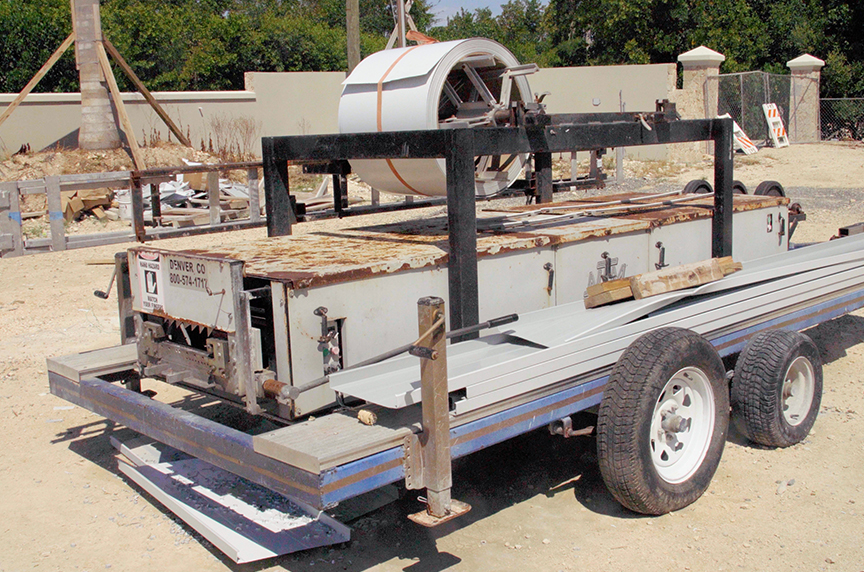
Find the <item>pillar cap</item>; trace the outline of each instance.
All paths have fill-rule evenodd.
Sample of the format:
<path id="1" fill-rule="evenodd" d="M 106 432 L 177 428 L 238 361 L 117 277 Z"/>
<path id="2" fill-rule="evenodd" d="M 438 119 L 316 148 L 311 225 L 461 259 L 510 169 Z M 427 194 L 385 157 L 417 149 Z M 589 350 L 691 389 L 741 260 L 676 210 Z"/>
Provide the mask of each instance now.
<path id="1" fill-rule="evenodd" d="M 789 67 L 791 71 L 802 73 L 818 71 L 825 65 L 825 61 L 806 53 L 787 62 L 787 67 Z"/>
<path id="2" fill-rule="evenodd" d="M 711 67 L 715 67 L 719 68 L 720 64 L 726 59 L 725 55 L 710 49 L 703 45 L 679 55 L 677 59 L 686 68 Z"/>

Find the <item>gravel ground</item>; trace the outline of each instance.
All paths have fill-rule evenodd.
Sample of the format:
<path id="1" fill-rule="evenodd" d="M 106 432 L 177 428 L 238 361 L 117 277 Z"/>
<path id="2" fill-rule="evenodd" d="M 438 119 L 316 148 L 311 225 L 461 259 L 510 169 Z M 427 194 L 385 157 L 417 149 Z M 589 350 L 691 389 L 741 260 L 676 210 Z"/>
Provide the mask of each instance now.
<path id="1" fill-rule="evenodd" d="M 92 291 L 107 285 L 112 268 L 98 264 L 128 244 L 0 260 L 0 418 L 3 422 L 0 512 L 0 572 L 27 570 L 292 570 L 403 570 L 421 572 L 448 570 L 695 570 L 864 571 L 864 433 L 862 375 L 864 368 L 864 314 L 856 312 L 809 330 L 825 361 L 825 391 L 817 424 L 805 442 L 781 451 L 752 445 L 733 428 L 719 468 L 707 493 L 691 507 L 661 517 L 645 518 L 622 509 L 603 488 L 591 438 L 560 439 L 540 429 L 455 462 L 453 497 L 472 504 L 472 512 L 437 529 L 423 529 L 405 518 L 421 508 L 414 494 L 352 522 L 352 542 L 238 567 L 121 475 L 108 438 L 122 430 L 111 422 L 49 395 L 44 358 L 108 346 L 120 340 L 115 304 L 93 298 Z M 735 171 L 751 187 L 760 180 L 779 179 L 809 215 L 794 237 L 801 242 L 826 241 L 841 226 L 864 220 L 864 151 L 856 145 L 823 145 L 764 151 Z M 705 176 L 707 166 L 681 167 L 667 181 L 639 177 L 604 191 L 676 189 L 684 181 Z M 255 230 L 159 242 L 167 248 L 215 245 L 264 237 L 264 230 Z M 324 223 L 327 228 L 359 224 L 357 218 Z M 309 232 L 313 225 L 299 225 L 296 232 Z"/>

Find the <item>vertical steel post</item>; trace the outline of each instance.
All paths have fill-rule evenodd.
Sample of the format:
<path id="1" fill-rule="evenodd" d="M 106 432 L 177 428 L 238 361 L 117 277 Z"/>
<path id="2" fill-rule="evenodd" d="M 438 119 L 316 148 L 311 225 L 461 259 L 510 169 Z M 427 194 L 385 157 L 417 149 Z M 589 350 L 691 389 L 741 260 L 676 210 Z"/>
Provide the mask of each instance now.
<path id="1" fill-rule="evenodd" d="M 334 211 L 336 212 L 337 216 L 341 218 L 343 209 L 346 205 L 344 203 L 347 186 L 347 181 L 343 175 L 339 174 L 333 174 L 332 179 L 334 202 Z"/>
<path id="2" fill-rule="evenodd" d="M 472 129 L 454 129 L 446 131 L 447 151 L 446 157 L 447 201 L 449 240 L 449 251 L 448 273 L 451 328 L 456 329 L 479 323 L 476 210 L 475 209 L 474 135 Z M 467 339 L 477 337 L 475 332 L 460 339 Z"/>
<path id="3" fill-rule="evenodd" d="M 154 227 L 162 226 L 161 221 L 162 214 L 161 209 L 161 200 L 160 183 L 156 182 L 157 183 L 150 183 L 151 211 L 153 223 Z"/>
<path id="4" fill-rule="evenodd" d="M 733 210 L 733 163 L 732 159 L 733 123 L 732 119 L 725 118 L 712 120 L 711 137 L 714 144 L 714 161 L 715 181 L 714 210 L 712 222 L 712 257 L 732 256 Z"/>
<path id="5" fill-rule="evenodd" d="M 449 426 L 448 383 L 446 352 L 446 329 L 443 322 L 428 336 L 419 342 L 419 346 L 431 350 L 431 359 L 421 358 L 422 433 L 420 437 L 420 442 L 424 452 L 424 483 L 427 489 L 427 513 L 436 518 L 443 518 L 450 512 L 452 483 Z M 421 336 L 444 316 L 444 301 L 437 297 L 425 297 L 418 301 L 419 332 Z"/>
<path id="6" fill-rule="evenodd" d="M 298 222 L 290 200 L 287 160 L 276 158 L 272 138 L 264 137 L 262 141 L 263 162 L 264 172 L 268 237 L 291 235 L 292 231 L 291 227 Z"/>
<path id="7" fill-rule="evenodd" d="M 552 157 L 551 153 L 543 152 L 534 153 L 534 165 L 537 187 L 537 202 L 545 204 L 553 202 L 552 165 Z"/>
<path id="8" fill-rule="evenodd" d="M 406 21 L 405 0 L 396 0 L 397 6 L 397 24 L 399 40 L 399 47 L 405 48 L 407 44 L 406 39 Z"/>
<path id="9" fill-rule="evenodd" d="M 121 344 L 125 344 L 135 338 L 134 312 L 132 306 L 132 299 L 129 264 L 127 252 L 115 253 L 116 290 L 116 294 L 118 305 L 118 312 L 120 324 Z"/>
<path id="10" fill-rule="evenodd" d="M 251 298 L 248 292 L 244 290 L 243 271 L 243 263 L 233 261 L 230 265 L 231 290 L 234 295 L 233 306 L 235 331 L 233 335 L 229 335 L 229 345 L 230 357 L 234 361 L 238 387 L 241 391 L 245 401 L 246 411 L 253 415 L 260 413 L 261 409 L 257 402 L 257 389 L 252 363 L 252 333 L 250 303 Z"/>

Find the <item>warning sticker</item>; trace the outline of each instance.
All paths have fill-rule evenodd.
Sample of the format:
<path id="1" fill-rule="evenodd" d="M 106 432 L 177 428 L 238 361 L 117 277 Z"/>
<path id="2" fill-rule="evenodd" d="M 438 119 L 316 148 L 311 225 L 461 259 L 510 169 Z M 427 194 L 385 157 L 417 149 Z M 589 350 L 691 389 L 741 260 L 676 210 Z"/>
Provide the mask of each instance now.
<path id="1" fill-rule="evenodd" d="M 137 258 L 139 282 L 141 295 L 141 309 L 146 312 L 150 312 L 164 309 L 164 298 L 162 272 L 162 262 L 160 253 L 144 252 L 140 252 Z"/>

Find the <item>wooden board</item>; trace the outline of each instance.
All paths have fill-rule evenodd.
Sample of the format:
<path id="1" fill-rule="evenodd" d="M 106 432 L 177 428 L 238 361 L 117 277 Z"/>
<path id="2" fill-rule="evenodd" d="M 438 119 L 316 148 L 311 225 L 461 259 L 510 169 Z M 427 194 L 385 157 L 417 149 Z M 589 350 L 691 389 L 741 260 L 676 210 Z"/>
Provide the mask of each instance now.
<path id="1" fill-rule="evenodd" d="M 103 43 L 108 52 L 136 87 L 145 99 L 183 145 L 191 147 L 190 141 L 174 123 L 170 118 L 167 113 L 137 76 L 119 52 L 108 39 L 103 37 Z"/>
<path id="2" fill-rule="evenodd" d="M 130 149 L 136 169 L 141 170 L 146 169 L 146 164 L 136 139 L 131 122 L 128 116 L 123 100 L 112 71 L 102 42 L 95 42 L 98 58 L 110 92 L 114 101 L 121 125 L 125 133 Z"/>
<path id="3" fill-rule="evenodd" d="M 724 277 L 723 269 L 717 259 L 710 260 L 676 266 L 635 276 L 630 279 L 630 285 L 634 298 L 640 299 L 668 292 L 697 286 L 718 280 Z"/>
<path id="4" fill-rule="evenodd" d="M 631 287 L 629 278 L 623 278 L 621 279 L 613 280 L 589 286 L 587 290 L 588 297 L 585 300 L 585 308 L 592 308 L 612 303 L 616 301 L 628 299 L 633 297 L 633 293 Z"/>
<path id="5" fill-rule="evenodd" d="M 4 122 L 39 82 L 48 72 L 75 40 L 75 35 L 73 31 L 65 40 L 27 84 L 13 101 L 9 105 L 0 116 L 0 125 Z"/>

